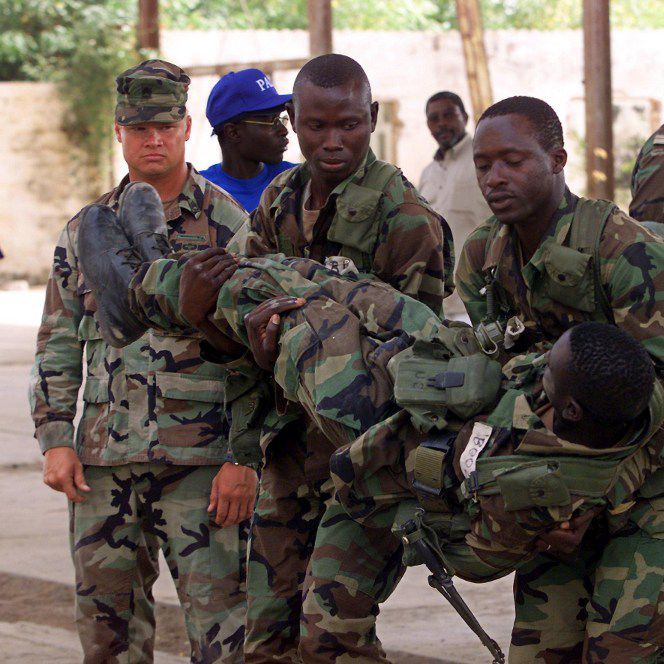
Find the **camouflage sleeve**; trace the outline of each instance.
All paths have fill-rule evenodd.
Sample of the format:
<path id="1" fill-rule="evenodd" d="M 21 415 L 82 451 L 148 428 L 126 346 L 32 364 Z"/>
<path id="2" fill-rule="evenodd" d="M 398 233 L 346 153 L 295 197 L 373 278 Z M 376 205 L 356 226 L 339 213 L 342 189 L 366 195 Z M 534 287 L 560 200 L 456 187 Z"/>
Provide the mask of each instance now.
<path id="1" fill-rule="evenodd" d="M 487 313 L 486 298 L 481 292 L 485 285 L 482 270 L 485 258 L 485 250 L 490 228 L 489 224 L 484 224 L 470 234 L 464 245 L 459 258 L 455 275 L 455 281 L 457 292 L 464 304 L 473 325 L 480 323 Z"/>
<path id="2" fill-rule="evenodd" d="M 601 270 L 602 281 L 611 304 L 616 324 L 632 336 L 642 342 L 652 357 L 664 366 L 664 240 L 652 234 L 619 210 L 609 218 L 600 246 Z"/>
<path id="3" fill-rule="evenodd" d="M 426 304 L 437 314 L 442 314 L 443 298 L 453 292 L 452 276 L 454 267 L 454 251 L 451 231 L 446 221 L 429 207 L 407 180 L 403 176 L 393 178 L 388 185 L 381 203 L 384 222 L 381 229 L 375 254 L 373 272 L 382 280 L 403 293 L 411 296 Z"/>
<path id="4" fill-rule="evenodd" d="M 38 332 L 35 362 L 32 370 L 29 391 L 29 397 L 32 415 L 36 428 L 35 436 L 38 440 L 42 451 L 61 446 L 74 447 L 74 431 L 73 422 L 76 412 L 77 395 L 82 382 L 83 344 L 78 337 L 78 329 L 83 313 L 82 299 L 78 294 L 78 273 L 77 260 L 70 235 L 70 223 L 60 237 L 55 249 L 53 263 L 47 285 L 45 302 L 41 324 Z"/>
<path id="5" fill-rule="evenodd" d="M 662 127 L 646 141 L 637 158 L 632 175 L 631 183 L 632 199 L 629 210 L 630 216 L 640 221 L 649 221 L 664 222 L 664 127 Z"/>

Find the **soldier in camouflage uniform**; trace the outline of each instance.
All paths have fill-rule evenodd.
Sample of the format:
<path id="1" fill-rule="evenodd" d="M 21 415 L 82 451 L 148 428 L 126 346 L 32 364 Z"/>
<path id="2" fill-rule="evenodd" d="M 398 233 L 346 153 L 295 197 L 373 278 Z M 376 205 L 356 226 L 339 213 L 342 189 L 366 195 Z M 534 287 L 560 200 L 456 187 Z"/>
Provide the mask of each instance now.
<path id="1" fill-rule="evenodd" d="M 631 179 L 631 185 L 632 199 L 629 210 L 631 216 L 640 221 L 650 221 L 664 223 L 664 124 L 644 144 L 636 160 Z"/>
<path id="2" fill-rule="evenodd" d="M 541 100 L 516 96 L 493 105 L 479 120 L 474 145 L 474 158 L 480 186 L 495 216 L 468 238 L 459 260 L 455 283 L 473 324 L 485 334 L 487 347 L 495 345 L 504 357 L 553 341 L 573 325 L 590 319 L 615 324 L 643 343 L 659 367 L 664 356 L 664 338 L 662 326 L 664 243 L 609 202 L 582 200 L 566 189 L 563 170 L 566 160 L 561 127 L 555 112 Z M 641 579 L 646 570 L 627 565 L 635 555 L 650 559 L 644 548 L 656 549 L 664 536 L 664 472 L 660 469 L 649 479 L 632 504 L 609 516 L 611 536 L 603 551 L 585 544 L 586 564 L 569 565 L 549 555 L 541 555 L 518 571 L 515 583 L 516 619 L 510 652 L 511 662 L 609 661 L 615 652 L 622 661 L 642 661 L 639 639 L 646 625 L 655 621 L 661 645 L 661 605 L 651 599 L 625 601 L 631 579 Z"/>
<path id="3" fill-rule="evenodd" d="M 250 516 L 256 480 L 254 471 L 233 465 L 223 413 L 223 371 L 201 357 L 201 334 L 191 329 L 167 335 L 150 332 L 120 351 L 103 341 L 95 318 L 96 304 L 78 264 L 79 213 L 67 224 L 56 247 L 39 335 L 30 393 L 36 435 L 45 456 L 44 481 L 69 497 L 71 546 L 76 575 L 77 624 L 87 662 L 153 661 L 154 621 L 152 586 L 158 573 L 157 556 L 162 549 L 184 609 L 193 662 L 241 661 L 246 607 L 244 573 L 246 531 L 236 524 Z M 221 190 L 204 179 L 183 158 L 191 122 L 185 108 L 189 79 L 179 67 L 163 61 L 149 60 L 119 75 L 115 128 L 130 174 L 98 201 L 118 210 L 120 197 L 138 180 L 154 183 L 163 204 L 170 242 L 175 251 L 226 245 L 246 224 L 246 213 Z M 77 396 L 82 383 L 84 410 L 75 437 L 73 425 Z"/>
<path id="4" fill-rule="evenodd" d="M 286 106 L 306 163 L 278 176 L 264 192 L 257 210 L 252 214 L 250 232 L 243 254 L 252 257 L 279 252 L 288 256 L 308 258 L 379 279 L 429 305 L 437 314 L 442 310 L 442 298 L 451 292 L 450 279 L 453 267 L 453 248 L 448 225 L 435 213 L 396 167 L 376 159 L 368 144 L 375 126 L 379 104 L 371 101 L 370 85 L 362 68 L 348 57 L 332 54 L 313 59 L 300 72 L 294 85 L 293 102 Z M 314 544 L 326 510 L 334 503 L 328 463 L 334 446 L 293 403 L 283 417 L 268 416 L 263 427 L 264 466 L 261 479 L 261 488 L 252 529 L 248 577 L 248 614 L 245 650 L 247 662 L 282 661 L 297 661 L 300 635 L 300 608 Z M 387 597 L 400 573 L 398 557 L 391 554 L 376 554 L 376 565 L 386 564 L 384 591 Z M 372 615 L 364 627 L 369 641 L 375 642 Z M 364 605 L 358 600 L 357 611 L 371 613 L 371 602 Z M 374 543 L 366 542 L 367 550 L 380 548 L 379 533 Z M 351 552 L 337 552 L 345 557 Z"/>
<path id="5" fill-rule="evenodd" d="M 615 327 L 599 323 L 584 323 L 564 334 L 546 356 L 529 354 L 515 357 L 503 368 L 503 397 L 489 413 L 465 422 L 452 415 L 446 429 L 452 436 L 449 452 L 440 451 L 443 438 L 416 430 L 408 414 L 401 412 L 374 427 L 332 456 L 331 464 L 339 501 L 353 517 L 372 528 L 392 519 L 394 512 L 384 515 L 399 502 L 417 498 L 426 510 L 426 524 L 449 570 L 470 581 L 488 581 L 511 572 L 537 552 L 537 537 L 562 522 L 608 504 L 611 508 L 629 501 L 657 465 L 664 438 L 659 432 L 664 416 L 664 392 L 659 389 L 653 397 L 654 372 L 651 360 L 640 344 Z M 655 597 L 659 594 L 663 575 L 651 574 L 647 580 Z M 601 383 L 603 390 L 589 395 L 587 388 Z M 552 463 L 559 469 L 557 480 L 551 475 Z M 654 435 L 658 435 L 654 445 L 644 444 Z M 650 415 L 643 412 L 651 398 Z M 538 470 L 538 456 L 544 461 Z"/>

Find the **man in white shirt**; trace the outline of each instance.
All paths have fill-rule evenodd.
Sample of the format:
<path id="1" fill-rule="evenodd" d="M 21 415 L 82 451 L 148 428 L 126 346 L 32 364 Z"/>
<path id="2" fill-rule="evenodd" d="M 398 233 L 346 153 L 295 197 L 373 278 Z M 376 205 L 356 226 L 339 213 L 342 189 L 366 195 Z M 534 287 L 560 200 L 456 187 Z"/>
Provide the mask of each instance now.
<path id="1" fill-rule="evenodd" d="M 435 94 L 426 102 L 426 115 L 428 128 L 439 146 L 431 163 L 423 170 L 419 186 L 420 193 L 428 200 L 432 207 L 446 219 L 452 229 L 455 251 L 458 256 L 468 235 L 492 214 L 480 191 L 475 174 L 472 149 L 472 137 L 465 131 L 468 117 L 461 98 L 453 92 L 443 91 Z M 445 300 L 445 317 L 457 317 L 466 312 L 458 296 L 454 294 Z"/>

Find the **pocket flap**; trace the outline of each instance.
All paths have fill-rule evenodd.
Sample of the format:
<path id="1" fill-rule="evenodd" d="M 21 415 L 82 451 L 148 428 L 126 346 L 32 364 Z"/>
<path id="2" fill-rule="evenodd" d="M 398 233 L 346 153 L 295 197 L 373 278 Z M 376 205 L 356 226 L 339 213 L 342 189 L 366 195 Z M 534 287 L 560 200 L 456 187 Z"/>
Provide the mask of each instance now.
<path id="1" fill-rule="evenodd" d="M 580 283 L 587 271 L 589 262 L 593 257 L 589 254 L 584 254 L 574 249 L 556 244 L 551 244 L 544 259 L 545 267 L 550 278 L 558 285 L 564 287 L 572 287 L 576 286 Z"/>
<path id="2" fill-rule="evenodd" d="M 86 377 L 86 378 L 83 390 L 83 400 L 90 403 L 104 403 L 109 401 L 109 392 L 108 379 L 91 376 Z"/>
<path id="3" fill-rule="evenodd" d="M 536 507 L 547 507 L 567 505 L 571 502 L 571 496 L 562 476 L 558 463 L 553 460 L 548 461 L 544 459 L 533 462 L 528 462 L 506 470 L 496 472 L 495 477 L 505 504 L 505 510 L 511 511 Z"/>
<path id="4" fill-rule="evenodd" d="M 166 372 L 155 372 L 156 386 L 161 397 L 167 398 L 212 403 L 223 403 L 224 397 L 223 380 L 197 376 L 192 374 L 186 374 Z"/>
<path id="5" fill-rule="evenodd" d="M 100 332 L 93 316 L 86 313 L 82 318 L 79 324 L 77 332 L 79 341 L 91 341 L 102 340 L 103 338 Z"/>
<path id="6" fill-rule="evenodd" d="M 351 222 L 363 222 L 375 211 L 383 192 L 359 186 L 351 182 L 346 188 L 345 194 L 337 199 L 337 212 L 345 220 Z"/>

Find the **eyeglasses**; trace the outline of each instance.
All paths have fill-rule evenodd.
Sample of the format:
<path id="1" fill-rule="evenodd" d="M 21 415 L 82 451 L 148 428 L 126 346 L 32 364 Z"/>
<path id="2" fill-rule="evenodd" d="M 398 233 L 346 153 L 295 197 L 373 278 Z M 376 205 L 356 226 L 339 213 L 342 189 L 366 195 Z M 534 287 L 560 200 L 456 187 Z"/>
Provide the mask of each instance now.
<path id="1" fill-rule="evenodd" d="M 284 126 L 288 126 L 289 117 L 286 113 L 280 115 L 271 117 L 267 115 L 265 120 L 257 120 L 245 119 L 239 120 L 242 122 L 248 124 L 267 126 L 278 128 L 280 124 Z"/>

